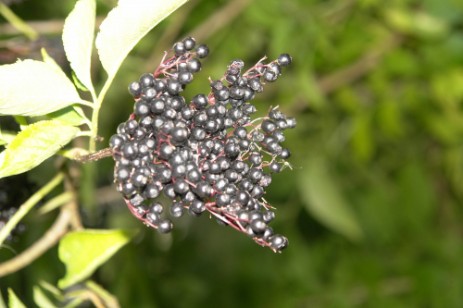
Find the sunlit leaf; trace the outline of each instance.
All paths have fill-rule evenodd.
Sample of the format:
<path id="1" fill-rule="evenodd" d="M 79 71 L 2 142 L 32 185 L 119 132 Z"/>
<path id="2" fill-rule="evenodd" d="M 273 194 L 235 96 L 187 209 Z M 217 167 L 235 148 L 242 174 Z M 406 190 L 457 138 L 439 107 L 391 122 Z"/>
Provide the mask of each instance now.
<path id="1" fill-rule="evenodd" d="M 72 80 L 77 89 L 82 90 L 80 91 L 88 92 L 89 90 L 78 78 L 75 73 L 76 72 L 71 72 L 71 74 Z"/>
<path id="2" fill-rule="evenodd" d="M 324 159 L 320 157 L 307 157 L 307 163 L 304 168 L 300 173 L 300 189 L 306 209 L 318 220 L 323 224 L 335 231 L 354 241 L 360 240 L 363 236 L 362 231 L 358 223 L 357 219 L 349 205 L 342 195 L 338 187 L 329 172 L 326 163 Z"/>
<path id="3" fill-rule="evenodd" d="M 437 17 L 424 12 L 410 12 L 402 9 L 392 8 L 385 11 L 385 16 L 387 21 L 397 30 L 404 33 L 424 37 L 440 37 L 444 35 L 448 32 L 448 26 L 446 21 Z"/>
<path id="4" fill-rule="evenodd" d="M 73 10 L 68 16 L 65 21 L 62 38 L 66 55 L 74 72 L 79 80 L 86 88 L 93 89 L 90 72 L 91 62 L 91 56 L 94 36 L 95 18 L 95 0 L 78 0 Z"/>
<path id="5" fill-rule="evenodd" d="M 66 288 L 87 278 L 100 266 L 106 262 L 110 258 L 123 246 L 128 242 L 133 235 L 132 232 L 121 230 L 85 230 L 68 233 L 60 242 L 59 247 L 59 257 L 66 267 L 66 272 L 65 277 L 60 280 L 58 284 L 61 288 Z"/>
<path id="6" fill-rule="evenodd" d="M 33 296 L 35 304 L 39 307 L 44 308 L 52 308 L 56 307 L 56 304 L 53 304 L 53 303 L 45 294 L 41 289 L 40 287 L 36 286 L 34 286 L 33 289 Z"/>
<path id="7" fill-rule="evenodd" d="M 13 116 L 13 118 L 17 124 L 19 124 L 21 130 L 25 128 L 29 123 L 27 117 L 19 115 L 17 115 Z"/>
<path id="8" fill-rule="evenodd" d="M 0 291 L 0 308 L 5 308 L 7 307 L 3 299 L 3 296 L 1 290 Z"/>
<path id="9" fill-rule="evenodd" d="M 27 126 L 24 130 L 17 134 L 13 140 L 9 144 L 6 150 L 0 153 L 0 178 L 25 172 L 35 167 L 54 154 L 62 147 L 75 137 L 79 129 L 68 124 L 58 121 L 41 121 Z"/>
<path id="10" fill-rule="evenodd" d="M 127 55 L 138 42 L 143 37 L 154 27 L 178 8 L 187 1 L 185 0 L 173 0 L 169 1 L 159 0 L 119 0 L 118 6 L 109 12 L 108 16 L 102 23 L 95 42 L 101 62 L 109 76 L 114 76 Z"/>
<path id="11" fill-rule="evenodd" d="M 50 56 L 45 48 L 41 48 L 41 52 L 42 58 L 44 63 L 48 64 L 48 65 L 59 73 L 63 73 L 62 69 L 54 59 Z"/>
<path id="12" fill-rule="evenodd" d="M 8 299 L 9 297 L 8 303 L 8 307 L 11 308 L 24 308 L 26 307 L 16 295 L 12 289 L 8 288 Z"/>
<path id="13" fill-rule="evenodd" d="M 75 88 L 71 82 L 62 71 L 57 70 L 55 66 L 44 62 L 32 60 L 24 60 L 12 64 L 0 66 L 0 114 L 9 115 L 14 115 L 35 116 L 47 114 L 63 108 L 81 100 Z"/>
<path id="14" fill-rule="evenodd" d="M 463 70 L 460 68 L 453 68 L 440 72 L 432 76 L 431 84 L 431 88 L 436 98 L 436 103 L 442 104 L 444 108 L 448 110 L 452 110 L 457 109 L 459 105 L 463 99 Z"/>
<path id="15" fill-rule="evenodd" d="M 77 126 L 81 125 L 85 123 L 85 119 L 82 115 L 84 114 L 82 109 L 78 106 L 69 106 L 62 109 L 49 114 L 46 117 L 53 120 L 58 120 L 65 123 L 75 126 Z"/>
<path id="16" fill-rule="evenodd" d="M 16 134 L 16 133 L 11 132 L 7 131 L 1 131 L 0 129 L 0 145 L 4 145 L 9 143 L 15 138 Z"/>

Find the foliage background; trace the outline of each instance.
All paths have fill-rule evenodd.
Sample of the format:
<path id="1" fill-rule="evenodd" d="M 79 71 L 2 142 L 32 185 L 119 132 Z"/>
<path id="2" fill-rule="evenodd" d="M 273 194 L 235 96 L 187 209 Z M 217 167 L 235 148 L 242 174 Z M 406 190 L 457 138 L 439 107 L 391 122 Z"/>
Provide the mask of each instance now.
<path id="1" fill-rule="evenodd" d="M 289 133 L 287 143 L 293 154 L 293 169 L 276 176 L 266 199 L 279 210 L 273 227 L 290 239 L 290 247 L 279 255 L 256 245 L 244 236 L 205 217 L 180 219 L 172 236 L 162 236 L 142 226 L 131 216 L 111 184 L 113 162 L 109 159 L 86 165 L 81 188 L 81 202 L 85 225 L 94 228 L 141 228 L 136 239 L 107 262 L 95 275 L 96 280 L 119 298 L 122 308 L 137 303 L 137 307 L 196 307 L 203 306 L 238 307 L 463 307 L 463 231 L 462 227 L 463 167 L 463 2 L 455 0 L 392 1 L 354 0 L 252 0 L 216 1 L 192 0 L 148 34 L 124 62 L 101 113 L 101 134 L 106 140 L 131 111 L 133 105 L 125 86 L 140 75 L 155 68 L 165 50 L 178 39 L 190 34 L 210 46 L 211 54 L 185 96 L 208 90 L 207 76 L 220 77 L 231 59 L 240 58 L 250 65 L 265 55 L 274 58 L 284 51 L 292 54 L 294 62 L 281 79 L 257 98 L 262 111 L 275 104 L 298 119 L 298 127 Z M 57 59 L 60 54 L 60 24 L 73 7 L 74 1 L 46 1 L 30 0 L 13 6 L 18 15 L 29 21 L 43 20 L 42 41 Z M 0 288 L 12 287 L 25 303 L 31 305 L 32 285 L 43 279 L 53 284 L 64 275 L 64 266 L 58 261 L 56 249 L 52 249 L 30 266 L 0 280 Z M 2 63 L 36 55 L 37 44 L 20 40 L 1 24 Z M 42 216 L 30 214 L 26 220 L 27 229 L 11 247 L 21 252 L 44 233 L 54 219 L 53 214 Z M 53 175 L 50 161 L 29 173 L 29 178 L 39 185 Z M 104 15 L 116 2 L 101 0 L 98 14 Z M 0 260 L 11 258 L 14 252 L 1 249 Z M 94 70 L 95 82 L 102 78 L 104 71 Z"/>

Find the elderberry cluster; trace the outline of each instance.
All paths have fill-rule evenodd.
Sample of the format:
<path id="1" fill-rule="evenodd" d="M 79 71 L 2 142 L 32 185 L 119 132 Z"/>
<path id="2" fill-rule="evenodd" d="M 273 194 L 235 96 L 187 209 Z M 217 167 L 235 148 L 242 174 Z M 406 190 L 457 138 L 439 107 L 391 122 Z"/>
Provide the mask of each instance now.
<path id="1" fill-rule="evenodd" d="M 221 79 L 211 81 L 209 94 L 197 94 L 188 101 L 180 94 L 201 68 L 200 59 L 208 56 L 209 50 L 205 45 L 197 45 L 193 38 L 188 37 L 173 46 L 172 56 L 165 55 L 158 68 L 152 73 L 143 74 L 139 80 L 130 84 L 129 91 L 135 99 L 134 111 L 126 122 L 120 124 L 115 135 L 111 136 L 110 143 L 115 161 L 114 179 L 117 188 L 122 194 L 129 209 L 139 220 L 163 233 L 171 232 L 173 222 L 163 214 L 166 202 L 169 206 L 170 217 L 178 218 L 186 212 L 193 216 L 198 216 L 207 211 L 220 222 L 249 235 L 259 244 L 279 252 L 288 245 L 286 237 L 274 233 L 269 224 L 275 217 L 275 212 L 263 197 L 272 179 L 271 173 L 279 172 L 286 166 L 290 151 L 282 145 L 285 129 L 296 127 L 295 119 L 284 115 L 278 108 L 271 108 L 266 116 L 253 119 L 256 108 L 251 102 L 256 93 L 262 92 L 265 83 L 275 81 L 281 74 L 281 68 L 290 64 L 292 60 L 288 54 L 282 54 L 275 61 L 265 64 L 263 59 L 247 71 L 243 71 L 244 62 L 240 60 L 232 61 Z"/>

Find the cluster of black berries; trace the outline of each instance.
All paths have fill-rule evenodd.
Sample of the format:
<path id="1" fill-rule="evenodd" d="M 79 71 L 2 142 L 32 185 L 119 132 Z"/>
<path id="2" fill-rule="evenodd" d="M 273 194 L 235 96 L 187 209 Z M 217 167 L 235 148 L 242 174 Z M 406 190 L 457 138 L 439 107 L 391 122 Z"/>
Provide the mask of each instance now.
<path id="1" fill-rule="evenodd" d="M 115 161 L 114 179 L 118 190 L 122 193 L 130 211 L 147 225 L 163 233 L 170 232 L 173 226 L 171 220 L 162 215 L 164 209 L 161 194 L 166 196 L 170 205 L 170 217 L 180 217 L 186 212 L 196 217 L 207 211 L 220 222 L 249 235 L 260 245 L 269 247 L 275 251 L 280 251 L 288 245 L 286 237 L 274 233 L 269 224 L 276 216 L 271 206 L 264 200 L 265 189 L 271 182 L 271 173 L 279 172 L 288 164 L 286 160 L 291 152 L 280 144 L 285 140 L 283 131 L 296 125 L 295 119 L 286 116 L 276 108 L 271 108 L 266 116 L 252 120 L 251 116 L 257 109 L 251 102 L 257 92 L 262 92 L 264 83 L 274 81 L 281 75 L 281 68 L 292 63 L 289 54 L 281 54 L 278 59 L 266 64 L 262 60 L 243 73 L 244 62 L 240 60 L 231 61 L 222 79 L 210 82 L 211 90 L 209 94 L 198 94 L 188 101 L 179 93 L 193 80 L 193 75 L 201 69 L 200 59 L 208 55 L 208 47 L 204 45 L 197 46 L 194 38 L 188 37 L 174 45 L 172 57 L 165 56 L 160 65 L 154 72 L 142 75 L 139 80 L 130 84 L 129 90 L 135 99 L 134 111 L 126 122 L 120 124 L 115 135 L 111 136 L 110 143 Z"/>

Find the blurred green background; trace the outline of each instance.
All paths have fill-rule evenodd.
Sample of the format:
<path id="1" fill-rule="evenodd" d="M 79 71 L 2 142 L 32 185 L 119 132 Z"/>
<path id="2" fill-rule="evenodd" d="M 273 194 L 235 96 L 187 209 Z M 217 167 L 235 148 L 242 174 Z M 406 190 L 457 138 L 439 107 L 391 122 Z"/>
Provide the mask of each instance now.
<path id="1" fill-rule="evenodd" d="M 101 135 L 107 139 L 132 110 L 132 102 L 126 88 L 143 73 L 155 69 L 163 51 L 188 34 L 209 45 L 212 54 L 203 62 L 203 69 L 185 93 L 186 98 L 209 89 L 207 77 L 219 78 L 231 59 L 241 58 L 250 66 L 265 54 L 272 60 L 285 51 L 293 56 L 293 64 L 275 84 L 268 84 L 265 91 L 255 99 L 261 113 L 276 105 L 299 121 L 297 128 L 288 132 L 286 144 L 292 151 L 292 169 L 275 176 L 265 198 L 278 209 L 273 228 L 288 237 L 291 245 L 280 255 L 255 244 L 243 235 L 206 217 L 180 219 L 172 235 L 166 236 L 144 227 L 131 215 L 111 184 L 113 163 L 110 158 L 88 166 L 82 180 L 82 210 L 86 226 L 94 228 L 141 228 L 136 239 L 107 262 L 95 275 L 96 280 L 117 296 L 123 307 L 463 307 L 463 2 L 459 0 L 357 0 L 242 0 L 220 1 L 192 0 L 147 35 L 126 60 L 111 89 L 101 113 Z M 73 7 L 74 1 L 52 1 L 26 0 L 11 8 L 27 21 L 41 20 L 48 26 L 41 29 L 49 48 L 58 50 L 60 23 Z M 54 248 L 24 270 L 0 280 L 0 287 L 10 286 L 29 304 L 33 285 L 42 280 L 54 283 L 65 274 Z M 12 247 L 19 252 L 35 241 L 49 226 L 53 218 L 30 215 L 27 220 L 27 230 Z M 30 174 L 37 182 L 51 177 L 49 168 L 42 166 Z M 27 46 L 27 42 L 21 42 L 3 26 L 2 41 Z M 102 0 L 98 3 L 101 17 L 114 5 L 116 1 Z M 94 80 L 101 83 L 105 73 L 95 65 Z M 3 43 L 2 55 L 19 51 Z"/>

